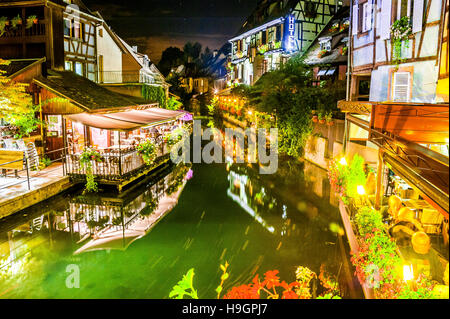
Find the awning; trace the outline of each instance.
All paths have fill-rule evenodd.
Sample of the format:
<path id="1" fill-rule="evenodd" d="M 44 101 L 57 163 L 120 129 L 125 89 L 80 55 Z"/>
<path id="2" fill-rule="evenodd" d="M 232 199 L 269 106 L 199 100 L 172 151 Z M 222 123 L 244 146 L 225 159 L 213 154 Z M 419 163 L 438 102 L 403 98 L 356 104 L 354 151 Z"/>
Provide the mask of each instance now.
<path id="1" fill-rule="evenodd" d="M 333 68 L 329 69 L 326 73 L 326 75 L 333 75 L 335 73 L 336 69 L 337 68 Z"/>
<path id="2" fill-rule="evenodd" d="M 137 129 L 143 126 L 148 126 L 153 124 L 157 124 L 175 120 L 185 115 L 184 112 L 168 110 L 159 108 L 150 108 L 152 109 L 140 110 L 131 110 L 122 112 L 99 114 L 82 113 L 80 114 L 67 115 L 66 118 L 70 119 L 71 121 L 78 122 L 91 127 L 108 130 L 115 130 L 128 131 Z"/>

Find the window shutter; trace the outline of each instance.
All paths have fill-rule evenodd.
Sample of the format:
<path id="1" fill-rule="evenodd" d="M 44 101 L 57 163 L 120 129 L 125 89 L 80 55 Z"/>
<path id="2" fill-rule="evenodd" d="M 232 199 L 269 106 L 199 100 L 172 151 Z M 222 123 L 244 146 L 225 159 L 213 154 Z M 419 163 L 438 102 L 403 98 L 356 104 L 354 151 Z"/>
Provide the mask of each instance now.
<path id="1" fill-rule="evenodd" d="M 366 25 L 366 30 L 371 30 L 372 28 L 372 3 L 370 1 L 372 0 L 369 0 L 368 4 L 367 5 L 365 21 Z"/>
<path id="2" fill-rule="evenodd" d="M 382 40 L 389 39 L 390 37 L 391 18 L 392 2 L 391 0 L 382 0 L 381 20 L 380 27 L 380 37 Z"/>
<path id="3" fill-rule="evenodd" d="M 394 74 L 393 97 L 393 101 L 407 102 L 409 100 L 410 86 L 410 73 L 408 72 L 396 72 Z"/>
<path id="4" fill-rule="evenodd" d="M 358 32 L 358 5 L 353 5 L 353 9 L 352 26 L 352 35 L 356 35 Z"/>
<path id="5" fill-rule="evenodd" d="M 412 26 L 412 32 L 414 33 L 422 31 L 423 21 L 424 1 L 425 0 L 415 0 L 414 3 L 413 11 Z"/>

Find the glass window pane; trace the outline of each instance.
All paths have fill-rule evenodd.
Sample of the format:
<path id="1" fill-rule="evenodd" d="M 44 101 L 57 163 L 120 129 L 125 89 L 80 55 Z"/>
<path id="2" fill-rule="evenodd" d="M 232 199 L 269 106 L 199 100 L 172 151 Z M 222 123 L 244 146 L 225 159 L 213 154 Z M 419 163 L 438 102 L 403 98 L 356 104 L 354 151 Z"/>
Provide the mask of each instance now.
<path id="1" fill-rule="evenodd" d="M 83 74 L 83 67 L 82 63 L 78 62 L 75 62 L 75 70 L 74 70 L 76 74 L 78 74 L 82 76 Z"/>

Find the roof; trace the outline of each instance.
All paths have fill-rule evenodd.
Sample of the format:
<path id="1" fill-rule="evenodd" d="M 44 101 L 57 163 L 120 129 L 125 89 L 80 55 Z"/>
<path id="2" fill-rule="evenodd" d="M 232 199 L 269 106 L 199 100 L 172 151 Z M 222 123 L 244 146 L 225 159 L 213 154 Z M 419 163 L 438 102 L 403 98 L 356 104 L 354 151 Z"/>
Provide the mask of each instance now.
<path id="1" fill-rule="evenodd" d="M 348 37 L 348 29 L 340 31 L 332 31 L 331 28 L 335 23 L 339 23 L 340 27 L 344 21 L 349 19 L 349 7 L 342 7 L 317 36 L 310 46 L 303 55 L 305 63 L 310 65 L 333 64 L 338 64 L 347 63 L 347 55 L 341 55 L 340 48 L 346 45 L 343 41 Z M 320 41 L 325 38 L 331 38 L 331 50 L 329 54 L 320 58 L 318 56 L 320 49 Z"/>
<path id="2" fill-rule="evenodd" d="M 15 77 L 24 72 L 33 66 L 37 64 L 45 62 L 46 58 L 38 58 L 36 59 L 16 59 L 6 60 L 10 63 L 8 64 L 0 64 L 0 69 L 1 75 L 11 79 Z"/>
<path id="3" fill-rule="evenodd" d="M 33 4 L 34 5 L 38 4 L 39 5 L 46 5 L 51 4 L 56 5 L 61 7 L 65 7 L 69 5 L 69 4 L 62 0 L 0 0 L 0 6 L 20 6 Z M 93 12 L 80 0 L 72 0 L 72 4 L 78 6 L 79 10 L 84 13 L 89 15 L 94 16 Z"/>
<path id="4" fill-rule="evenodd" d="M 240 29 L 236 36 L 238 36 L 253 29 L 263 25 L 269 22 L 279 18 L 284 17 L 290 13 L 296 6 L 299 0 L 261 0 L 257 7 L 246 20 Z"/>
<path id="5" fill-rule="evenodd" d="M 68 100 L 75 105 L 89 112 L 97 112 L 114 108 L 125 108 L 141 106 L 150 104 L 142 99 L 125 96 L 111 91 L 81 76 L 69 71 L 61 71 L 49 70 L 49 74 L 47 77 L 39 76 L 32 81 L 40 86 L 45 88 L 57 95 Z"/>

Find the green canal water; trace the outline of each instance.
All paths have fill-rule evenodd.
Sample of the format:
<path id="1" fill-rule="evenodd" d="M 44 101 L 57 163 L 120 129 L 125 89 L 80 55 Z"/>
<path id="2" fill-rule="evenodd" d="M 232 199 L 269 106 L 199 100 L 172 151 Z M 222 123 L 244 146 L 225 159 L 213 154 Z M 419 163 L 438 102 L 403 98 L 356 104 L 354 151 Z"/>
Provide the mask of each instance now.
<path id="1" fill-rule="evenodd" d="M 143 181 L 120 196 L 108 189 L 92 196 L 81 196 L 81 190 L 75 189 L 0 221 L 0 298 L 167 298 L 172 288 L 191 267 L 195 269 L 194 285 L 200 298 L 214 298 L 221 272 L 218 266 L 228 260 L 230 276 L 224 287 L 225 291 L 236 285 L 248 283 L 257 274 L 262 275 L 269 270 L 279 269 L 281 280 L 294 281 L 296 266 L 307 266 L 318 274 L 321 266 L 339 279 L 343 298 L 361 297 L 348 264 L 348 250 L 345 238 L 336 234 L 336 228 L 342 227 L 336 199 L 332 197 L 325 171 L 311 164 L 281 159 L 277 173 L 273 175 L 259 175 L 258 168 L 246 165 L 196 164 L 190 167 L 168 167 L 150 181 Z M 72 266 L 79 267 L 80 288 L 67 288 L 66 281 Z"/>

